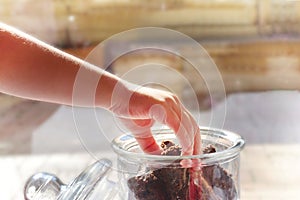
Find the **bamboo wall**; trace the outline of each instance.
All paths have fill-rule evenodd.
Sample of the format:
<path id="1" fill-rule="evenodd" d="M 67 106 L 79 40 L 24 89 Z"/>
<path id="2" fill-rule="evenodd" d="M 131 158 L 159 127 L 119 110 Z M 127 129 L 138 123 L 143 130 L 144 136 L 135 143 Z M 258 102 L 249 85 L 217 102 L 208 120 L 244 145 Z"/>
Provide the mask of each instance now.
<path id="1" fill-rule="evenodd" d="M 179 31 L 199 40 L 218 39 L 230 39 L 282 35 L 297 36 L 300 32 L 300 1 L 294 0 L 228 0 L 224 1 L 214 0 L 185 0 L 181 1 L 175 0 L 153 0 L 149 1 L 133 0 L 40 0 L 0 0 L 0 21 L 13 25 L 49 43 L 59 46 L 82 46 L 97 43 L 107 38 L 112 35 L 132 28 L 148 26 L 160 27 L 164 27 Z"/>
<path id="2" fill-rule="evenodd" d="M 0 0 L 0 21 L 10 24 L 49 43 L 59 47 L 77 56 L 84 58 L 95 45 L 112 35 L 132 28 L 148 26 L 165 27 L 180 31 L 198 40 L 206 49 L 216 64 L 223 78 L 227 93 L 250 91 L 281 90 L 300 90 L 300 1 L 278 0 L 237 0 L 217 1 L 205 0 L 201 1 L 191 0 L 178 1 L 174 0 L 155 1 L 125 0 L 37 0 Z M 135 62 L 150 62 L 154 60 L 160 60 L 173 66 L 191 80 L 199 95 L 199 97 L 208 93 L 204 83 L 199 82 L 185 62 L 181 60 L 164 57 L 151 56 L 138 58 L 132 55 L 126 57 L 113 64 L 113 72 L 121 74 Z M 193 55 L 193 50 L 186 50 Z"/>

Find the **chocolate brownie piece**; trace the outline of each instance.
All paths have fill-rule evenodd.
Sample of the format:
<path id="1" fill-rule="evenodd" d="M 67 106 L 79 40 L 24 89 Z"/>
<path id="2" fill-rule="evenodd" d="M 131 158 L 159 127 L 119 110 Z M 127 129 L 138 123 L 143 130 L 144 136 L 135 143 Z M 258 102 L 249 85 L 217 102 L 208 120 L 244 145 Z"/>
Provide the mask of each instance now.
<path id="1" fill-rule="evenodd" d="M 158 177 L 162 185 L 163 185 L 161 189 L 163 190 L 165 194 L 164 195 L 166 199 L 171 200 L 182 200 L 187 199 L 188 195 L 189 183 L 189 179 L 190 175 L 189 174 L 189 170 L 185 168 L 178 168 L 168 167 L 166 168 L 161 168 L 153 171 L 153 174 Z"/>
<path id="2" fill-rule="evenodd" d="M 167 200 L 165 197 L 164 191 L 162 190 L 163 186 L 161 182 L 154 174 L 150 172 L 141 176 L 134 177 L 128 180 L 128 184 L 129 188 L 134 194 L 135 198 L 139 200 Z"/>
<path id="3" fill-rule="evenodd" d="M 215 165 L 211 166 L 207 166 L 202 168 L 203 173 L 203 177 L 207 182 L 209 186 L 213 189 L 214 193 L 222 199 L 228 200 L 237 199 L 237 193 L 235 185 L 233 180 L 231 176 L 228 172 L 218 165 Z"/>
<path id="4" fill-rule="evenodd" d="M 187 193 L 189 184 L 189 170 L 181 168 L 180 169 L 176 168 L 160 168 L 162 169 L 155 170 L 144 175 L 135 177 L 129 179 L 128 182 L 129 189 L 133 192 L 136 199 L 141 200 L 182 200 L 187 199 L 188 194 Z"/>
<path id="5" fill-rule="evenodd" d="M 213 189 L 214 193 L 222 199 L 230 200 L 233 199 L 237 199 L 237 193 L 235 185 L 233 180 L 230 174 L 220 166 L 218 165 L 213 165 L 209 166 L 204 166 L 202 169 L 203 177 L 207 182 L 209 186 Z M 217 152 L 216 151 L 215 147 L 212 146 L 212 145 L 208 145 L 203 151 L 204 154 L 213 153 Z"/>

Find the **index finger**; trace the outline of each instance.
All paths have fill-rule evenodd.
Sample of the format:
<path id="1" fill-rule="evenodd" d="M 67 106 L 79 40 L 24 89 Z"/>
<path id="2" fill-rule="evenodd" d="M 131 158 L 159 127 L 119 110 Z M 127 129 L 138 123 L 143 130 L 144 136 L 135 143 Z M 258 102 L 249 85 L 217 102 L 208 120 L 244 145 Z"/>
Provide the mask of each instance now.
<path id="1" fill-rule="evenodd" d="M 165 109 L 164 113 L 165 113 L 163 117 L 158 114 L 162 112 L 155 112 L 158 110 L 152 110 L 151 114 L 153 119 L 157 120 L 157 121 L 166 125 L 171 128 L 174 132 L 182 148 L 182 154 L 185 155 L 191 155 L 193 152 L 193 142 L 194 138 L 192 133 L 189 133 L 193 130 L 191 125 L 192 125 L 187 117 L 184 113 L 181 113 L 182 111 L 177 112 L 173 109 Z"/>

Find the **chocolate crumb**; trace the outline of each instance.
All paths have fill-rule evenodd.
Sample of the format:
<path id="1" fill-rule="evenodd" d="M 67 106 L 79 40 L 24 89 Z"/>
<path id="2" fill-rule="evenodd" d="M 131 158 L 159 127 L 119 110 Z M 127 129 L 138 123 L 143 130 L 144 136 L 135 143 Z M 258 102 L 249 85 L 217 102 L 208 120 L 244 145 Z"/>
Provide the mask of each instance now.
<path id="1" fill-rule="evenodd" d="M 176 146 L 175 145 L 172 141 L 166 140 L 168 141 L 162 141 L 161 146 L 163 150 L 164 148 L 164 150 L 172 146 Z"/>
<path id="2" fill-rule="evenodd" d="M 212 146 L 214 145 L 210 145 L 206 147 L 203 149 L 203 154 L 215 153 L 216 152 L 216 148 L 214 147 Z"/>
<path id="3" fill-rule="evenodd" d="M 161 154 L 162 155 L 176 156 L 180 156 L 181 152 L 181 147 L 178 146 L 180 145 L 176 145 L 171 141 L 163 141 L 161 144 L 161 146 L 163 150 Z"/>

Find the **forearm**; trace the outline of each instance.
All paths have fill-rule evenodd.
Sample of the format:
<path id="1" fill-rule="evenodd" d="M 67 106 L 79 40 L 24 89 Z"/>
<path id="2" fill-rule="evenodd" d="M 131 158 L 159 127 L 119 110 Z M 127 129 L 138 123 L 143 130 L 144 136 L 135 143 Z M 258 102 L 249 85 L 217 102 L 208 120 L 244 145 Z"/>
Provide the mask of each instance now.
<path id="1" fill-rule="evenodd" d="M 77 74 L 79 70 L 85 70 L 100 78 L 95 92 L 96 106 L 108 108 L 110 106 L 111 94 L 115 85 L 119 80 L 117 77 L 83 61 L 51 47 L 24 34 L 0 24 L 0 91 L 17 96 L 26 98 L 70 105 L 72 105 L 73 89 Z M 92 106 L 90 101 L 78 100 L 79 106 Z"/>

